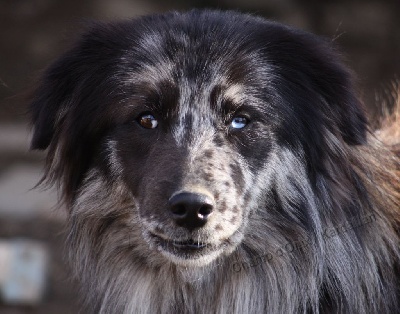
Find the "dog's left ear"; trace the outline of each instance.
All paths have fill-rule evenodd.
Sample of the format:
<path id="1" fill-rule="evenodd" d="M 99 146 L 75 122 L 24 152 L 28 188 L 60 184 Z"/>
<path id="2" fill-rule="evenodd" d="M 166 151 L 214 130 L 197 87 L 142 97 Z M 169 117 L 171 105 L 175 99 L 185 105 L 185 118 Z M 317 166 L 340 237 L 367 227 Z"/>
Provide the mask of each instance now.
<path id="1" fill-rule="evenodd" d="M 272 60 L 276 59 L 279 66 L 277 70 L 284 81 L 280 85 L 285 87 L 285 82 L 291 84 L 291 89 L 301 90 L 297 95 L 302 94 L 303 98 L 292 97 L 291 103 L 302 103 L 294 107 L 298 116 L 308 116 L 300 110 L 306 110 L 312 119 L 323 119 L 327 126 L 333 126 L 347 144 L 352 145 L 365 144 L 367 136 L 367 120 L 364 108 L 355 91 L 351 73 L 343 63 L 333 44 L 312 34 L 292 29 L 288 34 L 274 34 L 275 40 L 279 45 L 276 49 L 268 42 L 268 55 L 272 56 Z M 280 92 L 284 95 L 290 94 L 291 90 Z M 306 123 L 312 124 L 309 119 Z M 311 133 L 316 132 L 311 129 Z"/>
<path id="2" fill-rule="evenodd" d="M 354 87 L 352 75 L 346 66 L 342 63 L 341 59 L 332 43 L 321 39 L 313 37 L 309 40 L 314 42 L 309 44 L 313 49 L 313 55 L 314 63 L 308 65 L 309 70 L 314 78 L 314 86 L 318 89 L 325 100 L 328 107 L 324 112 L 331 112 L 333 117 L 327 117 L 334 121 L 345 142 L 350 145 L 358 145 L 366 143 L 368 126 L 367 119 L 364 107 L 358 97 Z"/>
<path id="3" fill-rule="evenodd" d="M 360 100 L 358 98 L 354 89 L 350 73 L 348 71 L 341 63 L 330 64 L 331 69 L 332 77 L 330 78 L 332 86 L 326 86 L 327 92 L 326 96 L 328 105 L 333 106 L 333 111 L 336 112 L 336 117 L 338 128 L 345 142 L 350 145 L 358 145 L 365 144 L 367 140 L 368 123 L 364 107 Z M 329 72 L 327 72 L 327 76 L 329 76 Z"/>

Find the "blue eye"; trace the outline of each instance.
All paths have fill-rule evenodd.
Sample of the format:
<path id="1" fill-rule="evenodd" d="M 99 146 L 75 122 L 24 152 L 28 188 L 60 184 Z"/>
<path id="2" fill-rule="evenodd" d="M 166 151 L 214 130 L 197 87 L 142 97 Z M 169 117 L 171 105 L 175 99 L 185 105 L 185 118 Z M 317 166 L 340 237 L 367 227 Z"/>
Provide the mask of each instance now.
<path id="1" fill-rule="evenodd" d="M 231 127 L 235 129 L 240 129 L 246 126 L 248 122 L 247 118 L 240 116 L 236 116 L 238 117 L 234 117 L 231 122 Z"/>

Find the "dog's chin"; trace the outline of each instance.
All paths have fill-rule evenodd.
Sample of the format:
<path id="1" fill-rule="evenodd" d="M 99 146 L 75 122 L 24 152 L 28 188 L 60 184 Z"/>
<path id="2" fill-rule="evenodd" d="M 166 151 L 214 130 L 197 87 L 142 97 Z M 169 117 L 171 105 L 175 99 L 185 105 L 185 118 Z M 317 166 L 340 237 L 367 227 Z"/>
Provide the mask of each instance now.
<path id="1" fill-rule="evenodd" d="M 180 240 L 176 240 L 166 239 L 153 233 L 149 233 L 149 239 L 161 254 L 169 261 L 179 266 L 192 267 L 202 267 L 209 264 L 223 254 L 229 254 L 235 249 L 237 241 L 234 241 L 230 238 L 224 241 L 217 243 L 200 242 L 190 239 L 184 241 Z"/>

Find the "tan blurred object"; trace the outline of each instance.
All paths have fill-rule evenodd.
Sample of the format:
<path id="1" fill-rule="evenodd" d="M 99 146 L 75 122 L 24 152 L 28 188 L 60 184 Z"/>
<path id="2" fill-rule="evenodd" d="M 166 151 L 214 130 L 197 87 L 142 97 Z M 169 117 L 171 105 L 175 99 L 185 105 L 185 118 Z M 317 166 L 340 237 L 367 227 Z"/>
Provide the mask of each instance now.
<path id="1" fill-rule="evenodd" d="M 382 104 L 383 108 L 383 117 L 380 124 L 380 129 L 375 132 L 376 135 L 380 140 L 388 145 L 394 146 L 396 151 L 400 151 L 400 81 L 396 80 L 392 86 L 393 88 L 390 96 L 394 101 L 393 111 L 389 112 L 390 105 L 384 100 Z"/>

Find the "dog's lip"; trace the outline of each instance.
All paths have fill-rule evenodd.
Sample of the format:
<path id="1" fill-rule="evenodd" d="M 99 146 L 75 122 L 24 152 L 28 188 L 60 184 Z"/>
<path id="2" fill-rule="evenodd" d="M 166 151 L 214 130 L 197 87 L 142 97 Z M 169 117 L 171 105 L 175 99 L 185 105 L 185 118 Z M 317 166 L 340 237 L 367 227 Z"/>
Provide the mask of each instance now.
<path id="1" fill-rule="evenodd" d="M 192 250 L 196 250 L 201 249 L 207 246 L 207 243 L 201 242 L 197 242 L 192 239 L 188 239 L 190 240 L 183 241 L 179 241 L 173 240 L 172 243 L 173 246 L 180 249 Z"/>
<path id="2" fill-rule="evenodd" d="M 182 240 L 168 239 L 163 236 L 158 235 L 150 232 L 150 235 L 165 249 L 169 251 L 172 249 L 175 252 L 188 252 L 186 253 L 194 252 L 198 252 L 206 249 L 207 248 L 211 248 L 215 246 L 209 243 L 200 241 L 197 241 L 191 238 L 184 240 Z"/>

